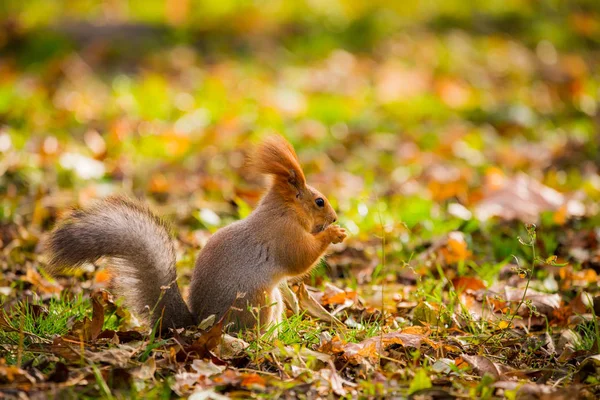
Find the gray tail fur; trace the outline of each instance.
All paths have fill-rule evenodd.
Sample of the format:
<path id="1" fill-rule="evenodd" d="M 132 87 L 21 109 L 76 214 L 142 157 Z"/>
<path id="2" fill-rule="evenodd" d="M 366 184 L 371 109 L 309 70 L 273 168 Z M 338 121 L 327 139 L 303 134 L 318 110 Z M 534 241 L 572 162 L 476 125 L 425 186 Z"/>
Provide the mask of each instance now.
<path id="1" fill-rule="evenodd" d="M 163 329 L 184 327 L 193 325 L 195 321 L 181 295 L 176 281 L 175 254 L 174 246 L 164 222 L 143 205 L 123 197 L 109 197 L 88 208 L 74 211 L 54 229 L 47 241 L 46 246 L 50 257 L 48 268 L 49 272 L 55 274 L 61 271 L 76 268 L 86 262 L 93 262 L 102 257 L 109 257 L 109 267 L 117 291 L 124 296 L 127 305 L 140 315 L 149 315 L 153 324 L 161 317 Z"/>

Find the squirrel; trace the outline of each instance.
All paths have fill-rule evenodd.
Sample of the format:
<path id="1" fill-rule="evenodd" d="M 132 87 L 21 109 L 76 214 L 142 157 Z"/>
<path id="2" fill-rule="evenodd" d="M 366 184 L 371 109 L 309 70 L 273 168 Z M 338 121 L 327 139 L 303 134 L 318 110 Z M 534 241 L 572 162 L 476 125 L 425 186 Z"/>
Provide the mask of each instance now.
<path id="1" fill-rule="evenodd" d="M 124 296 L 126 305 L 139 315 L 145 316 L 153 326 L 159 321 L 162 331 L 193 326 L 214 315 L 217 321 L 224 319 L 227 329 L 237 331 L 256 326 L 257 320 L 264 326 L 280 322 L 285 309 L 278 286 L 289 278 L 305 275 L 318 262 L 330 243 L 341 243 L 346 237 L 346 231 L 335 223 L 338 216 L 324 195 L 307 184 L 294 147 L 281 136 L 275 135 L 268 138 L 258 146 L 250 161 L 258 173 L 272 177 L 268 190 L 250 216 L 220 229 L 212 235 L 199 253 L 192 276 L 187 305 L 182 296 L 177 283 L 175 248 L 166 224 L 146 206 L 121 196 L 108 197 L 87 208 L 74 211 L 60 222 L 47 238 L 46 248 L 48 255 L 48 272 L 53 275 L 105 257 L 109 258 L 109 268 L 116 291 Z"/>

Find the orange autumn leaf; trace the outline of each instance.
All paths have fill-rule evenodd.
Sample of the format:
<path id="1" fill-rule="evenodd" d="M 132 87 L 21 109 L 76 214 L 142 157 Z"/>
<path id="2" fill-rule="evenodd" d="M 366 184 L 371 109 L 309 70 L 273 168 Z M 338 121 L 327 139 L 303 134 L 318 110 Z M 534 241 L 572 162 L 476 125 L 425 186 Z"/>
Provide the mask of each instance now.
<path id="1" fill-rule="evenodd" d="M 263 378 L 259 375 L 255 373 L 251 373 L 249 374 L 245 374 L 242 380 L 241 385 L 248 388 L 259 387 L 265 387 L 266 383 L 265 379 Z"/>
<path id="2" fill-rule="evenodd" d="M 466 260 L 470 258 L 472 254 L 469 250 L 464 236 L 461 232 L 451 232 L 448 236 L 447 244 L 440 249 L 440 254 L 443 258 L 447 264 L 450 264 Z"/>
<path id="3" fill-rule="evenodd" d="M 576 286 L 585 287 L 598 281 L 599 277 L 595 270 L 591 269 L 585 269 L 578 271 L 573 271 L 573 267 L 570 265 L 562 267 L 559 271 L 559 276 L 562 282 L 561 283 L 563 288 L 569 288 L 572 286 Z"/>
<path id="4" fill-rule="evenodd" d="M 52 283 L 43 278 L 38 272 L 31 268 L 28 268 L 26 274 L 24 281 L 26 281 L 33 285 L 37 290 L 43 293 L 60 293 L 63 289 L 63 287 L 57 283 Z"/>
<path id="5" fill-rule="evenodd" d="M 455 360 L 455 366 L 462 370 L 465 370 L 470 368 L 470 365 L 461 357 L 457 357 Z"/>
<path id="6" fill-rule="evenodd" d="M 457 277 L 452 280 L 452 284 L 457 291 L 472 290 L 476 290 L 485 289 L 486 287 L 483 281 L 476 277 Z"/>
<path id="7" fill-rule="evenodd" d="M 401 333 L 417 335 L 421 335 L 428 336 L 431 332 L 430 328 L 423 326 L 411 326 L 401 329 Z"/>
<path id="8" fill-rule="evenodd" d="M 349 297 L 347 293 L 343 292 L 335 294 L 333 296 L 329 297 L 323 297 L 322 302 L 324 305 L 335 304 L 344 304 L 345 302 L 348 298 Z"/>
<path id="9" fill-rule="evenodd" d="M 553 215 L 553 222 L 554 222 L 559 225 L 563 225 L 566 223 L 568 214 L 567 213 L 567 206 L 563 204 Z"/>

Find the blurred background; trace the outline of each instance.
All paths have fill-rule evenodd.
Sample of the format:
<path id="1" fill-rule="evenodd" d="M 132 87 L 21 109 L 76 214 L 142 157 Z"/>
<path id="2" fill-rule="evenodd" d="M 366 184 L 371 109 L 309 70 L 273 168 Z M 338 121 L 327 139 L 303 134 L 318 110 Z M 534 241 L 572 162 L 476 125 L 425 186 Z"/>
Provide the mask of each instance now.
<path id="1" fill-rule="evenodd" d="M 597 221 L 600 192 L 599 118 L 600 74 L 600 3 L 594 0 L 562 1 L 503 0 L 476 2 L 309 0 L 305 1 L 175 0 L 88 1 L 3 0 L 0 9 L 0 244 L 25 249 L 25 253 L 3 253 L 25 262 L 36 262 L 40 236 L 53 224 L 60 209 L 112 193 L 123 192 L 144 198 L 176 225 L 183 244 L 191 246 L 188 259 L 214 229 L 247 215 L 260 197 L 262 184 L 243 170 L 244 161 L 250 147 L 266 134 L 280 132 L 295 145 L 311 183 L 330 197 L 351 237 L 349 243 L 358 253 L 331 262 L 360 264 L 371 273 L 370 254 L 376 256 L 384 237 L 390 263 L 400 266 L 426 243 L 458 229 L 452 261 L 481 256 L 479 263 L 500 261 L 522 250 L 516 239 L 524 222 L 535 222 L 557 233 L 574 218 L 592 227 Z M 559 252 L 563 238 L 552 235 L 544 243 L 544 253 Z"/>

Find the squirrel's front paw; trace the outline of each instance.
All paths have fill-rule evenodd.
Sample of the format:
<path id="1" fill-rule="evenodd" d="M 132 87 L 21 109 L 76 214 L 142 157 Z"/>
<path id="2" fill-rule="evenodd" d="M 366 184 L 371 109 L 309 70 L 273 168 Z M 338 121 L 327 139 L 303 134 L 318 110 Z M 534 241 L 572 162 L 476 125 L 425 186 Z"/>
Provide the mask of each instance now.
<path id="1" fill-rule="evenodd" d="M 346 238 L 347 234 L 346 235 L 346 230 L 337 225 L 330 225 L 327 229 L 329 233 L 331 239 L 330 241 L 335 244 L 341 242 Z"/>

